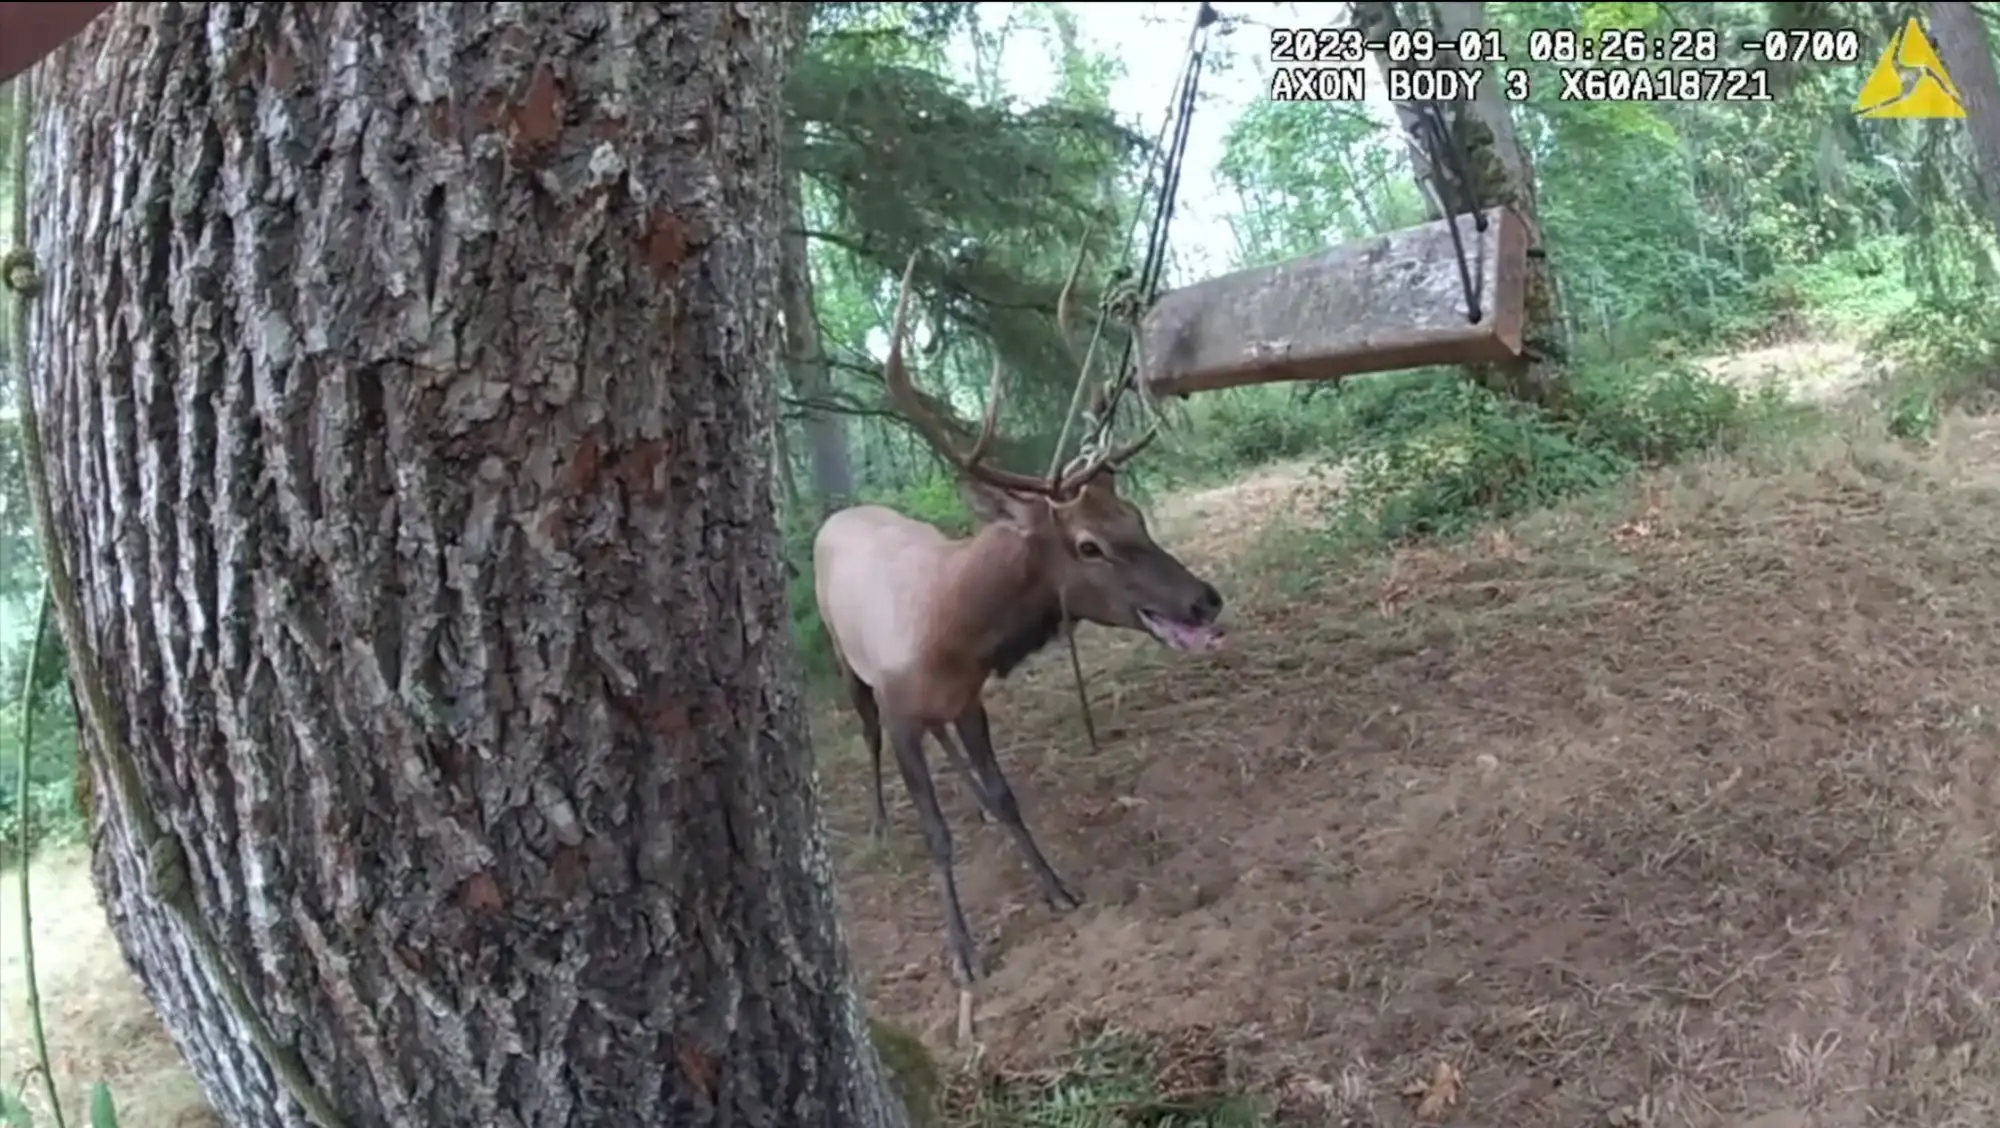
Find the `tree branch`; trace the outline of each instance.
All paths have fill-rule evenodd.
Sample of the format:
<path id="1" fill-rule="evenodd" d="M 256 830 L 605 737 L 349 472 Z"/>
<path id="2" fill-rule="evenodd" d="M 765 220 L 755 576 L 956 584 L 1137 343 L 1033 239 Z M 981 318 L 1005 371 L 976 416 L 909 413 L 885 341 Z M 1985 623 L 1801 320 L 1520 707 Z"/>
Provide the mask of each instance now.
<path id="1" fill-rule="evenodd" d="M 1054 302 L 1010 302 L 981 293 L 968 286 L 952 272 L 947 271 L 929 278 L 930 282 L 975 305 L 991 309 L 1033 312 L 1055 316 L 1056 311 Z M 821 241 L 839 248 L 860 259 L 874 263 L 887 269 L 900 269 L 894 264 L 888 263 L 874 248 L 863 242 L 838 233 L 807 228 L 801 232 L 808 238 Z"/>
<path id="2" fill-rule="evenodd" d="M 781 393 L 779 399 L 781 404 L 794 410 L 787 418 L 797 419 L 817 414 L 834 414 L 862 418 L 882 418 L 905 422 L 900 414 L 886 407 L 865 405 L 839 394 L 818 397 L 800 396 Z"/>

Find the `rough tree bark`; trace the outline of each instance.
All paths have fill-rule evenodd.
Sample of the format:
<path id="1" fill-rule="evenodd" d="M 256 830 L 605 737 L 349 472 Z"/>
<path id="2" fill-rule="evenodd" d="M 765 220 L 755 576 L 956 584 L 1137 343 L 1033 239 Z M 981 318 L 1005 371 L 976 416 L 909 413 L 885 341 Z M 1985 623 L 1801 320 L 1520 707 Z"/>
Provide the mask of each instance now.
<path id="1" fill-rule="evenodd" d="M 1973 5 L 1957 3 L 1928 3 L 1924 6 L 1936 52 L 1957 89 L 1966 112 L 1965 123 L 1975 160 L 1975 180 L 1983 210 L 1989 222 L 2000 232 L 2000 76 L 1996 70 L 1984 22 Z"/>
<path id="2" fill-rule="evenodd" d="M 1489 65 L 1461 62 L 1454 52 L 1440 50 L 1431 65 L 1454 69 L 1477 68 L 1486 72 L 1474 100 L 1439 103 L 1445 120 L 1463 153 L 1477 208 L 1511 205 L 1534 228 L 1540 227 L 1533 168 L 1513 129 L 1511 110 L 1495 84 L 1499 79 Z M 1528 262 L 1522 357 L 1515 363 L 1468 368 L 1474 379 L 1496 390 L 1560 411 L 1566 400 L 1566 334 L 1556 280 L 1548 259 L 1537 252 Z M 1438 41 L 1456 43 L 1461 32 L 1485 27 L 1484 6 L 1479 0 L 1442 0 L 1434 5 Z M 1373 43 L 1385 40 L 1390 31 L 1405 25 L 1392 0 L 1357 0 L 1351 6 L 1355 23 Z M 1422 143 L 1420 117 L 1413 106 L 1398 103 L 1396 111 L 1422 166 L 1427 149 Z M 1455 201 L 1450 186 L 1438 183 L 1436 170 L 1420 167 L 1417 175 L 1435 189 L 1430 218 L 1440 219 L 1435 200 Z M 1427 64 L 1409 62 L 1393 64 L 1378 59 L 1383 66 L 1413 67 Z"/>
<path id="3" fill-rule="evenodd" d="M 767 453 L 777 344 L 780 93 L 786 53 L 778 4 L 157 4 L 120 6 L 47 67 L 32 177 L 44 289 L 34 319 L 35 387 L 59 532 L 54 548 L 80 583 L 81 643 L 108 683 L 116 726 L 163 825 L 185 841 L 194 898 L 258 1011 L 350 1126 L 900 1125 L 850 981 L 785 623 Z M 122 947 L 217 1110 L 236 1127 L 306 1123 L 256 1056 L 181 924 L 147 893 L 133 836 L 94 738 L 98 881 Z"/>

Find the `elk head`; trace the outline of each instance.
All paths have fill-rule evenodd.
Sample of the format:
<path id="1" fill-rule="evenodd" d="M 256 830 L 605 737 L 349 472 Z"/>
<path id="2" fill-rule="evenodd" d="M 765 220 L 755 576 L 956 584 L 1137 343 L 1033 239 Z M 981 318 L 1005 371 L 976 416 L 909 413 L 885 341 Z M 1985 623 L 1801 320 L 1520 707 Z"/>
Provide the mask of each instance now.
<path id="1" fill-rule="evenodd" d="M 1223 603 L 1220 593 L 1152 539 L 1143 512 L 1117 493 L 1117 468 L 1148 446 L 1158 432 L 1156 427 L 1116 450 L 1104 449 L 1083 458 L 1050 479 L 993 467 L 985 459 L 997 431 L 1002 369 L 996 357 L 982 426 L 970 450 L 961 450 L 951 432 L 916 393 L 903 362 L 902 341 L 916 257 L 912 256 L 903 277 L 883 376 L 890 396 L 928 444 L 961 473 L 961 490 L 982 525 L 1003 525 L 1024 535 L 1035 576 L 1047 584 L 1065 617 L 1146 632 L 1172 649 L 1200 650 L 1219 644 L 1221 633 L 1215 624 Z M 1065 342 L 1076 352 L 1069 333 L 1067 310 L 1075 276 L 1074 270 L 1060 300 L 1058 314 Z"/>

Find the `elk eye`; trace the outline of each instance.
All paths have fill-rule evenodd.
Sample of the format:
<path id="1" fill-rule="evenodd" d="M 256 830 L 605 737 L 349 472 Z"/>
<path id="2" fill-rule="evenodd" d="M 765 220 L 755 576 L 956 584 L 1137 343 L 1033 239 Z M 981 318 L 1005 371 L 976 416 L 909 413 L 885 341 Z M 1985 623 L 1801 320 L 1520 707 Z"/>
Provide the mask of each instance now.
<path id="1" fill-rule="evenodd" d="M 1082 539 L 1077 542 L 1077 550 L 1081 558 L 1088 560 L 1102 559 L 1104 555 L 1103 549 L 1099 543 L 1091 539 Z"/>

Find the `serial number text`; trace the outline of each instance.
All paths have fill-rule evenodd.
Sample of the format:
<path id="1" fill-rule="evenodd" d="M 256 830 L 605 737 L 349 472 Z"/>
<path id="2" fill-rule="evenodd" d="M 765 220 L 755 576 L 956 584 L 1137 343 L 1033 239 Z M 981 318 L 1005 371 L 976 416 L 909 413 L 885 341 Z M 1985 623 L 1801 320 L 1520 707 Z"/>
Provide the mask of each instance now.
<path id="1" fill-rule="evenodd" d="M 1682 68 L 1660 67 L 1624 69 L 1579 68 L 1562 71 L 1559 101 L 1645 102 L 1654 101 L 1768 102 L 1774 100 L 1768 70 L 1745 68 Z"/>

